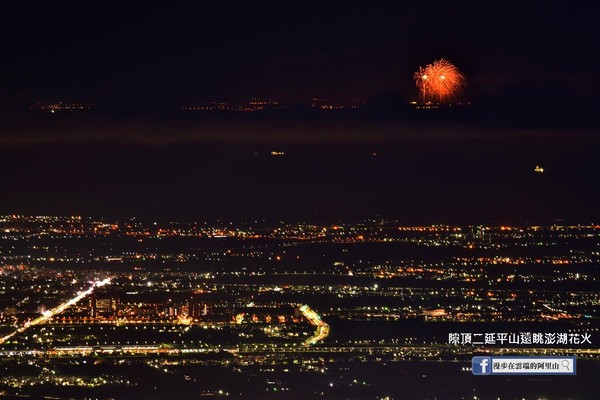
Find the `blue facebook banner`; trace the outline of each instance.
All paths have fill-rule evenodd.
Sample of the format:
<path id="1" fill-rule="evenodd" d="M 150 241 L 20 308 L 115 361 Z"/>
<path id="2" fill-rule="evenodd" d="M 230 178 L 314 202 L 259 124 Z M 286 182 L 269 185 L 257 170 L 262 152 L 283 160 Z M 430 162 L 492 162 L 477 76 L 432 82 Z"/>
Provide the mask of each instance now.
<path id="1" fill-rule="evenodd" d="M 572 356 L 494 356 L 486 357 L 478 356 L 472 358 L 472 371 L 473 375 L 576 375 L 576 358 Z"/>

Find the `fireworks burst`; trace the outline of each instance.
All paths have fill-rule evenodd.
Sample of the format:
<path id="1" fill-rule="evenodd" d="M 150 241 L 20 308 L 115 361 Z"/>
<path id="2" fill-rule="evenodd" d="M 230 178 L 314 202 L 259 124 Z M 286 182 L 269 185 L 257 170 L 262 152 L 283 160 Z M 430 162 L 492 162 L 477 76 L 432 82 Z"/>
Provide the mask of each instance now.
<path id="1" fill-rule="evenodd" d="M 442 58 L 433 62 L 432 64 L 428 64 L 425 68 L 419 66 L 419 71 L 415 72 L 414 76 L 414 80 L 424 102 L 431 102 L 448 103 L 452 100 L 457 98 L 458 96 L 466 86 L 465 77 L 458 68 L 448 61 Z"/>

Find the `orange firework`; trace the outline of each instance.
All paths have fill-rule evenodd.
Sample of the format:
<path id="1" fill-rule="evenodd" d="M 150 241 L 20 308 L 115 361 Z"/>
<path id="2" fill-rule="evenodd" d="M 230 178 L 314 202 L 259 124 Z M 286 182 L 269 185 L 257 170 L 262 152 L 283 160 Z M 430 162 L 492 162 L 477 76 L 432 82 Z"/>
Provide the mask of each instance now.
<path id="1" fill-rule="evenodd" d="M 424 102 L 431 102 L 448 103 L 452 100 L 457 98 L 466 85 L 465 81 L 465 77 L 461 71 L 450 62 L 442 58 L 433 62 L 432 64 L 428 64 L 425 68 L 419 66 L 419 71 L 414 73 L 414 80 Z"/>

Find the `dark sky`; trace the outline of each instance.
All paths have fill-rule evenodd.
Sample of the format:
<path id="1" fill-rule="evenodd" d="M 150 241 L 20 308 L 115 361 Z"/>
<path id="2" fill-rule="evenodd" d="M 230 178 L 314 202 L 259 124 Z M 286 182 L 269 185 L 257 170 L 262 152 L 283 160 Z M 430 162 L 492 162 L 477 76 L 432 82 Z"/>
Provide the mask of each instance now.
<path id="1" fill-rule="evenodd" d="M 4 4 L 0 26 L 0 213 L 164 216 L 168 217 L 311 220 L 357 219 L 383 216 L 413 223 L 446 222 L 551 222 L 558 218 L 597 223 L 600 212 L 598 120 L 592 106 L 580 112 L 579 105 L 598 96 L 599 25 L 588 4 L 537 2 L 375 2 L 324 4 L 304 2 L 200 2 L 83 2 L 48 2 Z M 182 113 L 129 112 L 123 114 L 99 111 L 102 105 L 129 105 L 133 102 L 176 105 L 215 100 L 242 102 L 253 96 L 300 100 L 315 96 L 343 102 L 398 90 L 403 101 L 417 95 L 411 78 L 415 69 L 444 56 L 464 71 L 475 107 L 437 112 L 389 109 L 381 116 L 365 107 L 354 114 L 321 113 L 199 116 Z M 14 105 L 57 100 L 90 102 L 99 106 L 91 113 L 14 112 Z M 578 106 L 532 111 L 532 106 L 560 98 Z M 270 157 L 272 150 L 286 151 L 285 158 Z M 547 170 L 542 176 L 532 171 L 539 163 Z M 518 105 L 507 115 L 503 104 Z"/>
<path id="2" fill-rule="evenodd" d="M 363 99 L 396 87 L 409 97 L 414 95 L 411 72 L 437 58 L 446 57 L 467 74 L 471 95 L 493 92 L 506 85 L 520 83 L 554 85 L 577 97 L 595 95 L 599 89 L 597 39 L 600 35 L 596 17 L 587 3 L 565 2 L 375 2 L 346 3 L 314 2 L 177 2 L 71 2 L 40 2 L 15 2 L 2 8 L 3 20 L 0 26 L 0 47 L 2 51 L 0 94 L 32 100 L 56 99 L 96 101 L 118 97 L 136 96 L 187 102 L 221 99 L 244 100 L 252 96 L 284 98 L 302 98 L 316 96 L 343 101 L 358 97 Z"/>

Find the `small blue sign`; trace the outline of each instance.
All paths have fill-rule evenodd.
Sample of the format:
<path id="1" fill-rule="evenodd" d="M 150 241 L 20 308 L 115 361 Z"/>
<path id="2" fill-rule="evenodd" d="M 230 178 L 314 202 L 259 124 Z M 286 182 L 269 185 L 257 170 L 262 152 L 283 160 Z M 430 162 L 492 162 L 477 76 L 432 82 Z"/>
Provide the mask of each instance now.
<path id="1" fill-rule="evenodd" d="M 473 375 L 490 375 L 492 368 L 491 357 L 472 357 L 472 371 Z"/>

